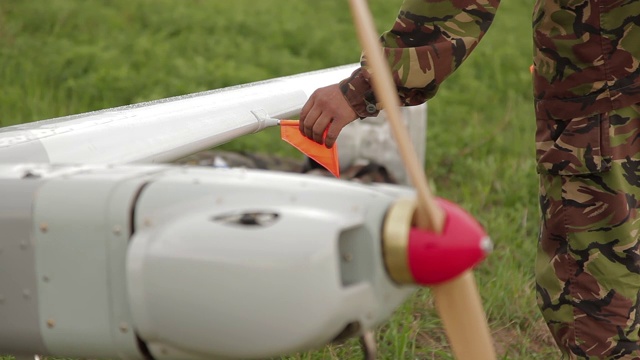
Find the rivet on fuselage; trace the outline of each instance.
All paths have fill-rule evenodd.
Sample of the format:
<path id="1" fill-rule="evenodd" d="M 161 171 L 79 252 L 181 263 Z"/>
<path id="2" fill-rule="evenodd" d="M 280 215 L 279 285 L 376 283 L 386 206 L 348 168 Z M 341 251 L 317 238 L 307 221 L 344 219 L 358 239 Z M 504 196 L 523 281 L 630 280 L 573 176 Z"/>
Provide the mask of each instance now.
<path id="1" fill-rule="evenodd" d="M 122 322 L 119 326 L 119 330 L 123 333 L 127 333 L 129 329 L 128 324 L 124 322 Z"/>

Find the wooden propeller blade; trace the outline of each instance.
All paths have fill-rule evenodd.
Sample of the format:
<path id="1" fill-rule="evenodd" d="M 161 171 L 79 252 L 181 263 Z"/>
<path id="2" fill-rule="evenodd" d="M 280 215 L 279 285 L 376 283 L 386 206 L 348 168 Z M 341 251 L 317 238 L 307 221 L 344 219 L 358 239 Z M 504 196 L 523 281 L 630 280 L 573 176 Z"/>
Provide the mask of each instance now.
<path id="1" fill-rule="evenodd" d="M 416 189 L 418 200 L 418 208 L 416 216 L 417 224 L 419 228 L 437 232 L 441 232 L 444 224 L 445 216 L 428 186 L 423 167 L 419 162 L 406 129 L 401 120 L 400 106 L 396 88 L 391 76 L 390 68 L 384 57 L 371 14 L 365 0 L 349 0 L 358 36 L 372 71 L 372 79 L 374 92 L 383 105 L 401 156 L 413 185 Z M 455 356 L 461 360 L 495 360 L 496 357 L 485 315 L 472 273 L 468 271 L 455 279 L 433 287 L 436 306 L 442 320 Z"/>

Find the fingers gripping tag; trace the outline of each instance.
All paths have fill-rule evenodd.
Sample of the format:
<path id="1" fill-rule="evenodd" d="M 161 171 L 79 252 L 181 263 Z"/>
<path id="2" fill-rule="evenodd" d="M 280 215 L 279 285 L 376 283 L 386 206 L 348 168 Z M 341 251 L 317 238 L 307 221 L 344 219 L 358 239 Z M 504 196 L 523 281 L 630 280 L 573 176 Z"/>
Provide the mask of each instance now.
<path id="1" fill-rule="evenodd" d="M 319 144 L 301 134 L 299 130 L 299 125 L 297 120 L 282 120 L 280 124 L 281 126 L 281 135 L 282 139 L 289 143 L 310 158 L 314 160 L 331 172 L 334 176 L 339 177 L 340 168 L 338 158 L 337 147 L 335 144 L 330 148 L 328 148 L 322 144 Z M 329 127 L 327 127 L 322 138 L 326 138 Z"/>

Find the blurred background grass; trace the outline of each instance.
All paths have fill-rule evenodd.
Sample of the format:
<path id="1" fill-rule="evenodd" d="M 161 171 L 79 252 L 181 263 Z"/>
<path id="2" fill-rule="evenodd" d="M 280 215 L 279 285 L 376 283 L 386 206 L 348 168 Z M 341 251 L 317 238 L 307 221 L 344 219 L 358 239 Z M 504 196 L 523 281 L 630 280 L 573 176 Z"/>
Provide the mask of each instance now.
<path id="1" fill-rule="evenodd" d="M 124 0 L 101 1 L 60 0 L 2 0 L 0 4 L 0 127 L 196 92 L 357 62 L 360 52 L 346 0 L 303 1 L 249 0 L 220 1 Z M 454 200 L 477 216 L 492 237 L 497 249 L 476 271 L 480 290 L 500 356 L 504 359 L 559 359 L 535 306 L 533 271 L 538 220 L 536 175 L 534 168 L 534 126 L 530 79 L 531 50 L 530 15 L 534 0 L 503 2 L 493 27 L 468 61 L 444 85 L 437 96 L 429 102 L 426 170 L 438 195 Z M 420 290 L 377 332 L 381 359 L 452 359 L 428 290 Z M 269 131 L 243 137 L 222 146 L 224 150 L 267 152 L 290 156 L 300 156 L 279 141 L 277 132 Z M 292 355 L 293 359 L 357 359 L 361 356 L 355 340 L 308 353 Z M 380 32 L 390 27 L 402 1 L 369 1 Z"/>

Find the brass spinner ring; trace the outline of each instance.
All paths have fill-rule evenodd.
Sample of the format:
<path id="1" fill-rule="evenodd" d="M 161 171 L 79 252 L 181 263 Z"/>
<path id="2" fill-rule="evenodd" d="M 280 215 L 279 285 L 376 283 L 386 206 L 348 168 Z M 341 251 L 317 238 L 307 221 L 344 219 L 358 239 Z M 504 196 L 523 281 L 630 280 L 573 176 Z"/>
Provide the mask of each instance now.
<path id="1" fill-rule="evenodd" d="M 414 216 L 417 209 L 417 202 L 415 198 L 401 198 L 390 207 L 384 222 L 382 236 L 382 246 L 384 263 L 388 273 L 393 280 L 400 284 L 415 284 L 415 280 L 409 268 L 408 253 L 409 232 L 414 221 Z"/>

